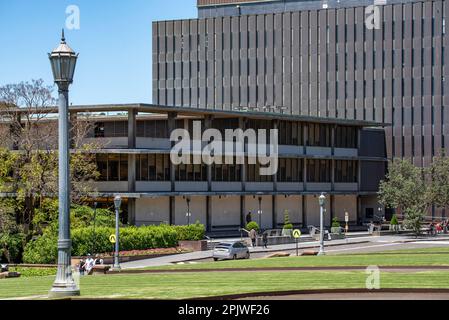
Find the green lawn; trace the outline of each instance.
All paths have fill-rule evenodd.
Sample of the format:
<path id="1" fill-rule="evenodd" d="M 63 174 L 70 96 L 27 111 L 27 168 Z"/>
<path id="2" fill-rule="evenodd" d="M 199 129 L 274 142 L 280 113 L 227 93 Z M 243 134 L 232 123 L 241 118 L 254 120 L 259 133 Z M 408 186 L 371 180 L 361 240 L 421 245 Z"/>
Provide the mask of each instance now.
<path id="1" fill-rule="evenodd" d="M 242 293 L 310 289 L 326 289 L 365 288 L 365 283 L 367 276 L 363 271 L 314 272 L 308 271 L 282 271 L 272 272 L 262 271 L 226 272 L 208 272 L 144 274 L 124 274 L 104 276 L 85 276 L 81 278 L 81 292 L 83 298 L 98 298 L 102 297 L 117 298 L 180 299 Z M 438 266 L 449 266 L 449 248 L 445 247 L 440 248 L 418 249 L 370 254 L 339 255 L 318 257 L 296 257 L 200 263 L 192 265 L 180 265 L 155 268 L 162 269 L 233 268 L 237 267 L 242 268 L 326 266 L 360 266 L 364 267 L 372 265 L 383 266 L 425 266 L 429 265 Z M 449 271 L 428 271 L 403 273 L 395 272 L 381 272 L 381 288 L 449 288 Z M 39 276 L 0 280 L 0 298 L 46 296 L 55 276 Z"/>
<path id="2" fill-rule="evenodd" d="M 238 268 L 258 268 L 295 267 L 316 267 L 339 266 L 357 266 L 366 267 L 371 265 L 384 266 L 449 266 L 449 250 L 445 248 L 434 248 L 429 251 L 422 249 L 418 249 L 421 251 L 399 252 L 393 252 L 370 254 L 339 255 L 317 256 L 308 256 L 298 257 L 294 256 L 282 258 L 278 258 L 246 260 L 207 262 L 195 264 L 174 265 L 159 267 L 146 268 L 146 269 L 171 270 L 194 269 L 215 269 Z M 442 251 L 443 249 L 448 252 Z"/>
<path id="3" fill-rule="evenodd" d="M 143 274 L 133 275 L 127 274 L 104 276 L 86 276 L 81 279 L 81 293 L 83 298 L 98 298 L 102 297 L 115 298 L 175 299 L 180 299 L 242 293 L 292 290 L 313 289 L 364 288 L 367 275 L 363 272 L 298 272 L 244 272 L 232 273 L 222 272 L 174 274 Z M 421 272 L 408 274 L 396 273 L 382 273 L 380 283 L 382 288 L 449 288 L 449 272 Z M 27 297 L 46 295 L 55 277 L 45 276 L 46 277 L 23 278 L 2 280 L 0 284 L 0 298 Z"/>

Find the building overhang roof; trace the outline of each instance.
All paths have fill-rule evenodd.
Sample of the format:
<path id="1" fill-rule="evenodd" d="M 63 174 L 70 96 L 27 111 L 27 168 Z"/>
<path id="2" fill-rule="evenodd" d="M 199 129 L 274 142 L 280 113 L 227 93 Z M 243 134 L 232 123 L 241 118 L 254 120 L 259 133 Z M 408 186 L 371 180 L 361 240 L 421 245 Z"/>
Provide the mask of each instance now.
<path id="1" fill-rule="evenodd" d="M 122 112 L 135 111 L 143 113 L 151 113 L 155 114 L 160 113 L 162 114 L 172 112 L 182 116 L 195 116 L 202 117 L 206 116 L 225 117 L 241 117 L 253 119 L 270 120 L 283 120 L 319 123 L 336 124 L 353 126 L 372 127 L 385 127 L 392 124 L 373 121 L 355 120 L 336 118 L 312 116 L 294 115 L 270 112 L 252 111 L 220 110 L 188 107 L 184 107 L 160 105 L 139 103 L 133 104 L 112 104 L 90 105 L 73 105 L 69 107 L 70 112 L 78 113 L 87 112 Z M 33 109 L 33 113 L 58 113 L 57 107 L 48 107 L 40 109 Z M 21 112 L 26 113 L 31 111 L 28 109 L 16 108 L 15 112 Z M 13 111 L 9 108 L 9 112 Z"/>

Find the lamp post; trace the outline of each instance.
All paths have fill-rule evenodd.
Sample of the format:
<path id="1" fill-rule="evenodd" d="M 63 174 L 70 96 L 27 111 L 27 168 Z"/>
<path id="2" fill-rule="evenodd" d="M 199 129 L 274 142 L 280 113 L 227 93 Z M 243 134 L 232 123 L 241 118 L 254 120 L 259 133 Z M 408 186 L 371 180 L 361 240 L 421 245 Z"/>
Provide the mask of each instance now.
<path id="1" fill-rule="evenodd" d="M 49 54 L 54 80 L 58 87 L 59 100 L 58 109 L 59 115 L 58 119 L 59 147 L 59 222 L 58 245 L 58 266 L 56 279 L 50 292 L 51 297 L 59 297 L 76 296 L 80 294 L 80 291 L 73 279 L 71 268 L 71 248 L 70 225 L 70 175 L 69 166 L 70 156 L 69 152 L 68 103 L 68 97 L 69 87 L 73 80 L 76 63 L 78 56 L 65 42 L 64 29 L 62 32 L 61 42 L 58 47 Z"/>
<path id="2" fill-rule="evenodd" d="M 116 196 L 114 199 L 115 213 L 115 234 L 116 238 L 115 247 L 114 258 L 113 271 L 120 271 L 121 269 L 119 261 L 119 212 L 121 205 L 122 200 L 120 196 Z"/>
<path id="3" fill-rule="evenodd" d="M 262 201 L 262 197 L 258 197 L 259 207 L 258 211 L 259 221 L 259 230 L 262 230 L 262 207 L 261 203 Z"/>
<path id="4" fill-rule="evenodd" d="M 188 195 L 186 198 L 187 207 L 187 211 L 186 215 L 187 219 L 187 224 L 189 227 L 190 223 L 190 218 L 191 214 L 190 209 L 190 203 L 191 199 Z"/>
<path id="5" fill-rule="evenodd" d="M 98 203 L 95 200 L 94 204 L 94 208 L 93 225 L 93 238 L 92 249 L 92 253 L 95 254 L 96 248 L 95 249 L 96 235 L 96 216 Z"/>
<path id="6" fill-rule="evenodd" d="M 324 193 L 322 193 L 319 198 L 320 212 L 320 247 L 318 255 L 325 255 L 324 246 L 324 209 L 326 197 L 325 197 Z"/>

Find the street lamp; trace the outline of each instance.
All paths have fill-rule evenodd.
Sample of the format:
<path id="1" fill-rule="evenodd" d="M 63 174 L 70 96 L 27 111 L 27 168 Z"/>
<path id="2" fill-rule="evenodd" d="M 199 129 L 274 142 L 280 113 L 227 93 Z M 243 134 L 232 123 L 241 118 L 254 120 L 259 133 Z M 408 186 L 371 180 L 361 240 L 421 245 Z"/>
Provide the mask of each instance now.
<path id="1" fill-rule="evenodd" d="M 119 261 L 119 212 L 121 205 L 122 200 L 120 196 L 116 196 L 114 199 L 115 213 L 115 219 L 116 217 L 115 226 L 115 234 L 116 238 L 115 247 L 114 258 L 113 271 L 120 271 L 121 269 Z"/>
<path id="2" fill-rule="evenodd" d="M 93 234 L 92 251 L 90 251 L 94 254 L 95 254 L 96 248 L 95 249 L 96 237 L 96 216 L 98 203 L 95 200 L 94 204 L 94 208 L 93 223 Z"/>
<path id="3" fill-rule="evenodd" d="M 185 199 L 186 199 L 187 207 L 187 211 L 186 215 L 187 219 L 187 224 L 189 227 L 190 223 L 190 218 L 191 214 L 190 209 L 190 203 L 191 199 L 188 195 Z"/>
<path id="4" fill-rule="evenodd" d="M 80 295 L 80 291 L 73 279 L 71 268 L 71 248 L 70 225 L 70 176 L 69 165 L 70 157 L 69 152 L 68 105 L 68 97 L 69 87 L 73 80 L 76 63 L 78 56 L 65 42 L 64 29 L 63 31 L 60 45 L 54 50 L 49 55 L 54 81 L 58 87 L 59 101 L 58 110 L 59 114 L 58 121 L 59 143 L 59 223 L 58 246 L 58 266 L 56 279 L 50 292 L 50 296 L 55 297 L 63 297 Z"/>
<path id="5" fill-rule="evenodd" d="M 260 197 L 258 198 L 259 204 L 258 214 L 259 218 L 259 230 L 262 230 L 262 220 L 261 222 L 262 214 L 262 206 L 261 208 L 262 197 Z"/>
<path id="6" fill-rule="evenodd" d="M 324 193 L 322 193 L 319 198 L 320 212 L 320 247 L 318 255 L 325 255 L 324 248 L 324 209 L 326 197 L 325 197 Z"/>

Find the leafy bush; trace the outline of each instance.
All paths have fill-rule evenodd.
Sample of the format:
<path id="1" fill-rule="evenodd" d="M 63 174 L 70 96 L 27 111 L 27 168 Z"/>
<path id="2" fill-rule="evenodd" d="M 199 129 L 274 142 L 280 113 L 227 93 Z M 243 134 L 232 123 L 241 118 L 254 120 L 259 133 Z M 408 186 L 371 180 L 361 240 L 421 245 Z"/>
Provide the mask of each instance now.
<path id="1" fill-rule="evenodd" d="M 119 238 L 120 250 L 127 251 L 177 247 L 178 241 L 185 240 L 199 240 L 203 239 L 205 231 L 204 225 L 198 223 L 188 226 L 170 226 L 165 224 L 157 226 L 128 227 L 120 229 L 120 236 Z M 72 230 L 71 236 L 72 240 L 72 256 L 84 256 L 88 254 L 105 253 L 113 251 L 113 244 L 110 243 L 109 236 L 115 233 L 115 229 L 106 227 L 97 227 L 94 234 L 94 227 L 80 228 Z M 24 263 L 43 264 L 55 263 L 57 259 L 57 234 L 47 231 L 41 237 L 28 243 L 25 248 L 24 259 Z"/>
<path id="2" fill-rule="evenodd" d="M 293 229 L 293 225 L 290 221 L 289 216 L 289 212 L 290 211 L 286 210 L 284 212 L 284 224 L 283 229 L 286 230 L 291 230 Z"/>
<path id="3" fill-rule="evenodd" d="M 251 231 L 253 229 L 257 231 L 259 231 L 259 226 L 257 222 L 252 221 L 246 225 L 246 230 Z"/>
<path id="4" fill-rule="evenodd" d="M 56 262 L 57 258 L 57 235 L 52 232 L 44 232 L 44 234 L 35 240 L 28 242 L 24 249 L 23 258 L 24 263 L 37 264 L 51 264 Z"/>
<path id="5" fill-rule="evenodd" d="M 391 219 L 390 224 L 391 225 L 399 225 L 398 218 L 397 220 L 397 216 L 398 215 L 394 214 Z"/>
<path id="6" fill-rule="evenodd" d="M 203 240 L 205 235 L 205 226 L 197 221 L 195 224 L 187 226 L 174 226 L 175 230 L 176 230 L 177 236 L 178 241 L 182 241 L 189 240 L 196 241 Z"/>
<path id="7" fill-rule="evenodd" d="M 56 275 L 57 269 L 55 268 L 40 268 L 20 267 L 12 267 L 11 269 L 10 267 L 10 271 L 19 272 L 22 278 L 23 277 L 32 277 L 51 276 Z"/>
<path id="8" fill-rule="evenodd" d="M 334 217 L 332 221 L 332 228 L 340 228 L 341 226 L 341 225 L 336 217 Z"/>
<path id="9" fill-rule="evenodd" d="M 20 262 L 24 244 L 25 244 L 26 235 L 22 233 L 15 234 L 0 234 L 0 260 L 2 260 L 2 255 L 7 262 Z"/>

